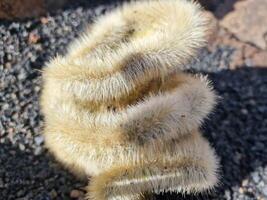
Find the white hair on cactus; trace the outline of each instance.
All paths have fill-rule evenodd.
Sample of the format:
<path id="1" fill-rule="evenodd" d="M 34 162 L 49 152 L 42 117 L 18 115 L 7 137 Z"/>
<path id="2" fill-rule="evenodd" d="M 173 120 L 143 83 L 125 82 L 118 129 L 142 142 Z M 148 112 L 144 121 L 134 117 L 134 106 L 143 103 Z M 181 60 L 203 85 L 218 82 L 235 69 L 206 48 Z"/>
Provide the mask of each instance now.
<path id="1" fill-rule="evenodd" d="M 184 0 L 155 0 L 153 1 L 140 1 L 128 3 L 98 18 L 84 34 L 71 44 L 65 56 L 58 56 L 49 62 L 43 73 L 44 82 L 41 100 L 41 105 L 45 118 L 45 128 L 44 132 L 47 146 L 50 151 L 55 154 L 56 158 L 80 177 L 92 177 L 88 187 L 87 197 L 93 200 L 127 199 L 131 200 L 143 198 L 144 193 L 155 193 L 168 191 L 193 193 L 209 190 L 217 183 L 217 174 L 218 162 L 213 150 L 208 143 L 201 135 L 199 128 L 216 103 L 217 98 L 207 78 L 202 76 L 193 76 L 184 72 L 185 66 L 189 60 L 195 58 L 197 50 L 205 45 L 207 29 L 207 18 L 202 14 L 200 6 L 196 3 Z"/>

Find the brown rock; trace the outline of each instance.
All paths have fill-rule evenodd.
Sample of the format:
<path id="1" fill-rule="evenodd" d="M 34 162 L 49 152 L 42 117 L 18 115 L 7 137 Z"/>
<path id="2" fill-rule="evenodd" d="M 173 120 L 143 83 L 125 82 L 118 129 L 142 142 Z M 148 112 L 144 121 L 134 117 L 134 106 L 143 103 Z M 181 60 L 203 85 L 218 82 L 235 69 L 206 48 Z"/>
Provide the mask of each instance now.
<path id="1" fill-rule="evenodd" d="M 216 19 L 212 12 L 208 11 L 205 11 L 204 14 L 208 19 L 208 25 L 210 28 L 208 35 L 208 43 L 213 43 L 215 41 L 218 34 L 219 26 L 218 20 Z"/>
<path id="2" fill-rule="evenodd" d="M 208 44 L 208 48 L 211 52 L 215 50 L 219 46 L 225 46 L 232 47 L 234 50 L 229 61 L 230 61 L 230 69 L 235 69 L 244 66 L 262 66 L 264 65 L 266 56 L 265 53 L 261 53 L 264 51 L 255 46 L 245 42 L 241 41 L 226 29 L 219 25 L 215 27 L 215 31 L 213 35 L 210 39 Z"/>
<path id="3" fill-rule="evenodd" d="M 9 19 L 7 20 L 16 19 L 20 19 L 39 16 L 42 15 L 48 10 L 54 9 L 60 7 L 64 4 L 66 0 L 0 0 L 0 19 Z"/>
<path id="4" fill-rule="evenodd" d="M 44 13 L 45 12 L 44 1 L 42 0 L 0 0 L 0 18 L 8 19 L 17 18 L 21 18 L 37 16 Z"/>
<path id="5" fill-rule="evenodd" d="M 261 51 L 257 48 L 251 45 L 241 42 L 237 40 L 232 40 L 232 44 L 230 41 L 227 45 L 231 46 L 235 48 L 235 50 L 232 55 L 232 58 L 230 64 L 230 69 L 235 69 L 239 67 L 245 66 L 256 66 L 256 62 L 253 61 L 252 57 L 260 52 Z"/>
<path id="6" fill-rule="evenodd" d="M 235 69 L 240 67 L 244 65 L 244 61 L 242 55 L 242 49 L 236 49 L 233 53 L 233 54 L 231 58 L 231 62 L 229 64 L 230 69 Z"/>
<path id="7" fill-rule="evenodd" d="M 267 48 L 266 42 L 267 28 L 267 0 L 246 0 L 244 1 L 238 1 L 235 5 L 235 10 L 226 15 L 221 21 L 220 24 L 234 34 L 238 39 L 242 41 L 251 43 L 263 49 Z"/>
<path id="8" fill-rule="evenodd" d="M 259 49 L 253 46 L 248 44 L 244 44 L 243 47 L 243 56 L 244 58 L 248 58 L 252 57 L 252 56 L 260 51 Z"/>
<path id="9" fill-rule="evenodd" d="M 267 67 L 267 51 L 261 51 L 257 53 L 252 56 L 251 61 L 252 59 L 252 63 L 254 66 L 261 67 Z"/>

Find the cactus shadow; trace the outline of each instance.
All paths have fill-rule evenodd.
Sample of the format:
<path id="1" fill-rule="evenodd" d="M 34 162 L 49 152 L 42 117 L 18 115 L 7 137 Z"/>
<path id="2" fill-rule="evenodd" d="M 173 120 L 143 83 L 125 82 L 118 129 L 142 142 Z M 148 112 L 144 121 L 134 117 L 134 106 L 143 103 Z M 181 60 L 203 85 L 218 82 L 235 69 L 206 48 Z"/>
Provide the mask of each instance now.
<path id="1" fill-rule="evenodd" d="M 212 80 L 216 91 L 222 97 L 216 109 L 209 119 L 203 127 L 204 136 L 207 138 L 215 149 L 217 154 L 220 159 L 221 166 L 220 173 L 220 185 L 208 194 L 201 194 L 193 196 L 187 195 L 181 195 L 167 194 L 155 196 L 155 199 L 160 200 L 184 199 L 189 200 L 229 199 L 229 195 L 233 199 L 232 189 L 242 187 L 242 182 L 250 176 L 256 170 L 267 167 L 267 147 L 266 149 L 267 140 L 267 68 L 258 68 L 256 67 L 250 68 L 243 67 L 236 70 L 225 70 L 218 72 L 208 74 Z M 249 195 L 252 199 L 257 198 L 252 191 Z"/>
<path id="2" fill-rule="evenodd" d="M 219 19 L 221 19 L 230 12 L 234 10 L 235 3 L 239 0 L 208 0 L 210 1 L 204 0 L 198 0 L 203 7 L 208 10 L 213 12 L 215 16 Z"/>
<path id="3" fill-rule="evenodd" d="M 35 156 L 31 150 L 27 149 L 22 151 L 22 150 L 8 140 L 3 141 L 5 142 L 1 142 L 0 149 L 0 189 L 1 199 L 11 200 L 16 199 L 32 199 L 37 200 L 70 199 L 70 191 L 76 188 L 80 189 L 85 183 L 80 182 L 77 180 L 69 173 L 65 170 L 45 151 Z"/>

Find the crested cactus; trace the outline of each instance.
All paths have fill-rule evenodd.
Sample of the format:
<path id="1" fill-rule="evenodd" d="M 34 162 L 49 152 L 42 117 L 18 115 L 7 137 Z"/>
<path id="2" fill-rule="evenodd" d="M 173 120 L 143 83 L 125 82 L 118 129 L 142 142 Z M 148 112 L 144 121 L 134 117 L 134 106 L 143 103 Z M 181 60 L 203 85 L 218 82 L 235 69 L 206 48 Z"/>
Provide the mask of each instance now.
<path id="1" fill-rule="evenodd" d="M 46 145 L 56 158 L 76 174 L 81 177 L 91 177 L 87 190 L 87 198 L 94 200 L 129 199 L 141 199 L 145 193 L 157 193 L 166 191 L 177 192 L 201 192 L 211 188 L 217 183 L 217 160 L 213 150 L 208 143 L 201 135 L 199 128 L 216 103 L 216 96 L 206 77 L 187 74 L 183 71 L 188 61 L 196 56 L 197 50 L 205 45 L 207 30 L 207 21 L 198 4 L 183 0 L 158 0 L 156 1 L 144 1 L 128 3 L 101 17 L 80 37 L 71 44 L 65 56 L 58 56 L 49 62 L 44 70 L 44 84 L 41 103 L 46 122 L 45 131 Z"/>

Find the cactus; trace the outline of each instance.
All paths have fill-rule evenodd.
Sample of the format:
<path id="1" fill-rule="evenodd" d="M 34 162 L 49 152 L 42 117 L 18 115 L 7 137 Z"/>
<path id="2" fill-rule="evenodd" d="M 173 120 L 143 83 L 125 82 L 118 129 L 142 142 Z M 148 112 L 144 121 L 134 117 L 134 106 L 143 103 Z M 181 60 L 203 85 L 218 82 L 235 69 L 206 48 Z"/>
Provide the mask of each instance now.
<path id="1" fill-rule="evenodd" d="M 142 1 L 128 3 L 100 17 L 77 39 L 70 46 L 65 56 L 58 56 L 49 62 L 44 70 L 44 84 L 41 101 L 42 110 L 45 116 L 46 125 L 44 130 L 47 148 L 54 154 L 56 158 L 81 178 L 91 177 L 87 190 L 87 198 L 94 200 L 131 199 L 142 199 L 146 193 L 174 192 L 185 193 L 201 192 L 212 188 L 217 182 L 217 159 L 213 150 L 208 143 L 201 135 L 199 128 L 203 121 L 212 110 L 216 102 L 216 96 L 207 78 L 199 75 L 191 75 L 185 72 L 186 64 L 196 56 L 198 50 L 205 45 L 208 28 L 207 19 L 202 13 L 199 4 L 184 0 L 159 0 L 155 1 Z"/>

